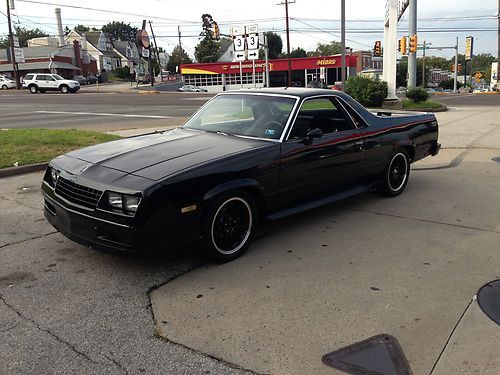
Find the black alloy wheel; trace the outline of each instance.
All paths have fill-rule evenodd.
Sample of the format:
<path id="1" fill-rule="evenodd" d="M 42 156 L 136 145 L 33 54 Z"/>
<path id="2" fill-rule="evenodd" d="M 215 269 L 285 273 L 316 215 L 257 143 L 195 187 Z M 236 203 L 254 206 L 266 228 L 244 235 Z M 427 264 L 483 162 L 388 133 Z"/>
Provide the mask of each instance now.
<path id="1" fill-rule="evenodd" d="M 402 193 L 408 182 L 410 171 L 410 160 L 406 151 L 402 150 L 398 150 L 392 157 L 384 173 L 384 179 L 381 185 L 381 192 L 387 196 L 396 196 Z"/>
<path id="2" fill-rule="evenodd" d="M 238 191 L 223 195 L 215 200 L 209 207 L 203 223 L 203 234 L 205 254 L 212 259 L 219 262 L 226 262 L 234 259 L 238 257 L 247 249 L 252 237 L 256 223 L 254 199 L 244 191 Z"/>

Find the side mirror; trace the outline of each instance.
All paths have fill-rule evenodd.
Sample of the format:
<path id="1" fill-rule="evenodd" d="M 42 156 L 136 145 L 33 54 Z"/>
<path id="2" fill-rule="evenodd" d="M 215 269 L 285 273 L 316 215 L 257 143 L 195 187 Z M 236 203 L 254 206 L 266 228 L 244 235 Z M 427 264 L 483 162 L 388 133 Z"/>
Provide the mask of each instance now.
<path id="1" fill-rule="evenodd" d="M 303 141 L 304 141 L 305 144 L 308 145 L 312 143 L 313 139 L 322 137 L 323 134 L 321 129 L 317 128 L 312 128 L 314 129 L 309 130 L 306 135 Z"/>

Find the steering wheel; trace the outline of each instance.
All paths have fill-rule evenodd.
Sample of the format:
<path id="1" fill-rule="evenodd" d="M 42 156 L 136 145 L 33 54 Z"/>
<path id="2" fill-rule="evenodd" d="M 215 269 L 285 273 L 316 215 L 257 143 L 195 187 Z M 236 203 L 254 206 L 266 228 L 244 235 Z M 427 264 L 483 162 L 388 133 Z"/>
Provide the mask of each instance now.
<path id="1" fill-rule="evenodd" d="M 264 126 L 265 136 L 272 136 L 269 138 L 273 138 L 275 132 L 281 132 L 284 128 L 284 127 L 280 122 L 272 120 L 271 120 L 267 122 L 266 122 Z"/>

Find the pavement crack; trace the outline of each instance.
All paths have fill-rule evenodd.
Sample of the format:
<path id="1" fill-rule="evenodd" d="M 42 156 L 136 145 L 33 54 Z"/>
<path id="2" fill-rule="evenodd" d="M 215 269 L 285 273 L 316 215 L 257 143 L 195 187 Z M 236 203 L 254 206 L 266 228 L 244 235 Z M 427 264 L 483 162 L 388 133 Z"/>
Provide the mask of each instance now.
<path id="1" fill-rule="evenodd" d="M 443 354 L 447 347 L 452 337 L 459 325 L 463 319 L 466 313 L 472 304 L 474 302 L 475 298 L 471 300 L 470 300 L 460 317 L 453 328 L 444 345 L 429 374 L 430 375 L 432 375 Z"/>
<path id="2" fill-rule="evenodd" d="M 112 364 L 98 361 L 93 359 L 86 353 L 82 351 L 77 349 L 74 345 L 67 341 L 63 339 L 51 331 L 40 326 L 37 322 L 30 318 L 26 316 L 8 302 L 7 302 L 2 294 L 0 294 L 0 300 L 12 311 L 20 318 L 24 321 L 31 323 L 36 329 L 49 335 L 62 344 L 69 348 L 75 353 L 80 356 L 92 363 L 98 365 L 110 366 Z M 105 356 L 108 359 L 121 369 L 125 371 L 122 367 L 118 365 L 115 361 Z"/>
<path id="3" fill-rule="evenodd" d="M 0 196 L 0 198 L 8 202 L 13 203 L 17 205 L 21 206 L 25 208 L 31 209 L 37 211 L 41 209 L 38 207 L 34 207 L 27 205 L 15 200 L 11 199 L 8 198 L 4 196 Z"/>
<path id="4" fill-rule="evenodd" d="M 41 235 L 29 238 L 2 245 L 0 245 L 0 249 L 2 249 L 6 247 L 15 245 L 30 241 L 35 240 L 42 238 L 58 233 L 58 231 L 51 231 L 51 232 Z"/>
<path id="5" fill-rule="evenodd" d="M 345 207 L 340 207 L 346 210 L 377 215 L 390 217 L 404 219 L 411 220 L 433 224 L 437 224 L 459 228 L 479 231 L 500 234 L 500 231 L 493 230 L 474 227 L 469 226 L 443 222 L 432 220 L 415 218 L 401 215 L 391 214 L 374 211 Z"/>
<path id="6" fill-rule="evenodd" d="M 123 365 L 113 358 L 105 354 L 103 354 L 103 356 L 115 364 L 115 366 L 119 368 L 121 370 L 126 374 L 128 375 L 129 373 L 128 371 Z"/>
<path id="7" fill-rule="evenodd" d="M 15 324 L 7 328 L 0 331 L 0 335 L 2 333 L 4 333 L 17 327 L 18 327 L 19 324 Z"/>

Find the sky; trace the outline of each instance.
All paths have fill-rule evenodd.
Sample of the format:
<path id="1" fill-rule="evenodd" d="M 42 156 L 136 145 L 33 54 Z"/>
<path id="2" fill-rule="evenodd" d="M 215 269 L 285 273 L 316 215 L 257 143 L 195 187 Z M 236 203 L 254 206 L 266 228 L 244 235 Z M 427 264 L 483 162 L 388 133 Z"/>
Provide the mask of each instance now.
<path id="1" fill-rule="evenodd" d="M 217 21 L 223 34 L 229 34 L 232 26 L 257 24 L 260 31 L 274 31 L 281 35 L 286 49 L 285 24 L 285 6 L 279 4 L 283 0 L 257 0 L 247 1 L 225 0 L 212 1 L 202 0 L 105 0 L 14 0 L 16 9 L 12 11 L 14 24 L 30 28 L 39 28 L 50 34 L 56 35 L 55 7 L 61 8 L 63 26 L 72 28 L 78 24 L 99 27 L 111 21 L 122 21 L 140 28 L 143 18 L 152 22 L 158 45 L 170 52 L 178 43 L 177 30 L 180 25 L 182 46 L 192 57 L 201 31 L 201 15 L 208 12 Z M 497 12 L 498 0 L 484 0 L 472 2 L 468 0 L 418 0 L 417 6 L 418 16 L 419 42 L 424 40 L 434 47 L 454 46 L 459 37 L 459 54 L 464 52 L 466 35 L 474 35 L 474 54 L 485 53 L 497 54 Z M 289 5 L 290 29 L 290 44 L 292 49 L 299 47 L 314 51 L 318 43 L 327 43 L 334 40 L 340 41 L 340 0 L 297 0 Z M 383 39 L 383 20 L 385 12 L 385 0 L 346 0 L 346 45 L 356 50 L 371 50 L 375 41 Z M 6 5 L 3 1 L 0 10 L 0 37 L 8 32 L 6 18 Z M 453 50 L 429 50 L 426 54 L 450 58 L 455 54 Z M 398 27 L 399 35 L 407 35 L 408 15 L 404 14 Z M 87 9 L 74 9 L 66 6 L 82 7 Z"/>

